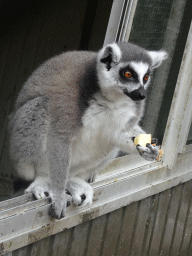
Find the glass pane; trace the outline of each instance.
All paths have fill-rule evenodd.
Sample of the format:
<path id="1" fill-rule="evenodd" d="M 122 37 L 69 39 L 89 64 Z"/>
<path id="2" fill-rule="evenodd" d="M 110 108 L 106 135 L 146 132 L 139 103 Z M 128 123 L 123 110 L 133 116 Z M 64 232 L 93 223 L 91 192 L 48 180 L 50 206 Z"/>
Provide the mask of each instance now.
<path id="1" fill-rule="evenodd" d="M 144 129 L 147 133 L 151 133 L 154 137 L 158 138 L 160 142 L 162 141 L 172 99 L 176 84 L 182 58 L 187 37 L 191 20 L 191 0 L 149 0 L 145 1 L 139 0 L 137 6 L 129 41 L 142 46 L 150 50 L 154 50 L 165 49 L 169 54 L 169 58 L 164 62 L 162 66 L 158 68 L 154 75 L 151 86 L 148 90 L 148 98 L 147 98 L 145 114 L 141 123 Z"/>
<path id="2" fill-rule="evenodd" d="M 191 125 L 188 136 L 187 141 L 187 145 L 190 144 L 192 144 L 192 125 Z"/>

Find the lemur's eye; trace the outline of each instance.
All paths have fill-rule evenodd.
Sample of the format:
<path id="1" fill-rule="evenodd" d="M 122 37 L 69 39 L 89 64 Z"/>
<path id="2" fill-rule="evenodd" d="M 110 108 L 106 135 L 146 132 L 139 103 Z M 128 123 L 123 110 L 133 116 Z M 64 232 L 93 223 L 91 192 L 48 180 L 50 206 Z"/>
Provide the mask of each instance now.
<path id="1" fill-rule="evenodd" d="M 125 77 L 129 78 L 132 77 L 132 73 L 129 71 L 127 71 L 124 73 Z"/>
<path id="2" fill-rule="evenodd" d="M 144 80 L 147 81 L 148 81 L 149 77 L 149 75 L 145 75 Z"/>

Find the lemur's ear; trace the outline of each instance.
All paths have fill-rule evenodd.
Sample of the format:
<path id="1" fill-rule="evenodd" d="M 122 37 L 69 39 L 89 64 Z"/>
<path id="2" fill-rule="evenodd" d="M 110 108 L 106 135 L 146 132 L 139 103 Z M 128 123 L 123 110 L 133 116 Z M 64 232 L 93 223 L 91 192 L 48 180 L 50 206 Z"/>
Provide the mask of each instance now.
<path id="1" fill-rule="evenodd" d="M 114 63 L 118 63 L 120 60 L 121 56 L 121 52 L 118 46 L 116 45 L 118 44 L 112 43 L 114 44 L 110 44 L 102 48 L 100 52 L 99 51 L 99 56 L 100 62 L 106 64 L 106 67 L 108 71 L 111 69 L 111 65 L 112 61 Z"/>
<path id="2" fill-rule="evenodd" d="M 166 51 L 162 50 L 158 51 L 148 51 L 149 54 L 152 59 L 152 67 L 155 68 L 159 67 L 162 63 L 164 60 L 168 58 L 168 53 Z"/>

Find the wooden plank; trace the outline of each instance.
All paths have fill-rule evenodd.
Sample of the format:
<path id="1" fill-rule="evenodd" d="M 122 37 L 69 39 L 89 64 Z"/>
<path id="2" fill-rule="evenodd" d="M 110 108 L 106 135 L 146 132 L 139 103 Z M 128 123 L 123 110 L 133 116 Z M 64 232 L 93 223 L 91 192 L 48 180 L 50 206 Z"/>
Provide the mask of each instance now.
<path id="1" fill-rule="evenodd" d="M 147 256 L 148 254 L 150 244 L 153 232 L 153 229 L 156 215 L 159 199 L 159 194 L 155 194 L 157 195 L 151 197 L 152 201 L 151 204 L 151 206 L 148 218 L 146 225 L 146 228 L 144 237 L 144 241 L 142 249 L 142 256 Z"/>
<path id="2" fill-rule="evenodd" d="M 3 82 L 5 74 L 4 72 L 6 65 L 8 61 L 8 58 L 7 57 L 9 52 L 11 40 L 11 33 L 7 34 L 1 35 L 0 54 L 0 60 L 1 58 L 0 67 L 0 94 L 1 96 L 1 92 L 3 84 L 2 82 Z"/>
<path id="3" fill-rule="evenodd" d="M 30 250 L 29 255 L 38 256 L 49 256 L 50 254 L 50 249 L 52 245 L 52 236 L 50 236 L 34 243 L 29 246 L 30 248 Z"/>
<path id="4" fill-rule="evenodd" d="M 144 240 L 145 232 L 148 218 L 151 204 L 151 199 L 149 196 L 149 198 L 142 200 L 140 203 L 137 219 L 133 233 L 132 237 L 130 254 L 129 254 L 130 256 L 134 255 L 141 256 L 142 254 L 142 247 Z"/>
<path id="5" fill-rule="evenodd" d="M 49 254 L 52 256 L 69 255 L 68 250 L 70 242 L 70 240 L 72 232 L 73 229 L 68 229 L 53 236 L 53 239 L 52 244 L 50 248 L 51 253 Z"/>
<path id="6" fill-rule="evenodd" d="M 106 232 L 104 235 L 104 242 L 103 249 L 101 255 L 104 256 L 110 256 L 115 254 L 119 239 L 121 227 L 121 225 L 123 214 L 123 208 L 122 208 L 110 213 L 109 216 L 108 223 L 106 228 Z"/>
<path id="7" fill-rule="evenodd" d="M 57 27 L 54 31 L 52 44 L 51 51 L 51 56 L 58 54 L 64 51 L 74 50 L 79 50 L 80 43 L 82 34 L 82 30 L 85 16 L 86 9 L 88 1 L 86 0 L 81 0 L 83 1 L 79 1 L 73 2 L 73 8 L 70 1 L 65 1 L 65 4 L 60 6 L 60 12 L 58 15 Z"/>
<path id="8" fill-rule="evenodd" d="M 173 231 L 174 233 L 175 222 L 177 218 L 177 214 L 181 198 L 182 189 L 182 185 L 180 185 L 174 188 L 173 189 L 171 193 L 171 197 L 169 206 L 167 210 L 166 219 L 164 226 L 165 226 L 163 234 L 162 239 L 161 247 L 159 249 L 159 253 L 164 256 L 170 255 L 169 254 L 170 250 L 172 241 Z"/>
<path id="9" fill-rule="evenodd" d="M 188 255 L 188 252 L 191 241 L 192 235 L 192 196 L 191 196 L 187 212 L 186 221 L 184 229 L 183 238 L 181 245 L 180 251 L 180 255 Z M 191 186 L 191 181 L 190 184 Z"/>
<path id="10" fill-rule="evenodd" d="M 29 17 L 29 21 L 27 24 L 26 28 L 25 43 L 23 48 L 22 57 L 20 61 L 20 63 L 18 72 L 17 81 L 16 79 L 17 87 L 15 88 L 14 101 L 15 101 L 18 95 L 18 94 L 22 87 L 24 82 L 26 81 L 31 74 L 35 67 L 35 60 L 37 52 L 36 51 L 37 43 L 40 35 L 41 29 L 39 25 L 39 19 L 41 19 L 41 17 L 37 16 L 37 17 L 33 15 Z"/>
<path id="11" fill-rule="evenodd" d="M 90 233 L 90 236 L 88 242 L 87 256 L 98 256 L 100 252 L 102 241 L 103 235 L 107 220 L 107 215 L 104 215 L 100 217 L 93 220 L 92 221 Z"/>
<path id="12" fill-rule="evenodd" d="M 26 256 L 31 254 L 29 254 L 30 252 L 30 246 L 26 246 L 24 247 L 23 247 L 12 252 L 12 256 Z"/>
<path id="13" fill-rule="evenodd" d="M 187 256 L 191 256 L 192 254 L 192 231 L 191 233 L 191 237 L 190 241 L 189 248 Z"/>
<path id="14" fill-rule="evenodd" d="M 155 218 L 155 222 L 154 226 L 153 231 L 151 242 L 149 247 L 149 251 L 148 256 L 154 256 L 158 250 L 156 249 L 160 247 L 160 243 L 163 232 L 164 225 L 166 217 L 166 215 L 170 198 L 170 189 L 167 190 L 160 194 L 158 208 L 157 213 Z"/>
<path id="15" fill-rule="evenodd" d="M 117 255 L 119 256 L 128 255 L 128 254 L 130 251 L 132 235 L 133 233 L 135 220 L 136 218 L 138 207 L 138 202 L 134 203 L 133 203 L 125 208 L 125 212 L 122 225 L 120 237 L 119 243 L 117 251 Z"/>
<path id="16" fill-rule="evenodd" d="M 86 249 L 87 243 L 87 237 L 90 223 L 88 222 L 86 222 L 82 224 L 75 227 L 73 232 L 72 239 L 71 247 L 70 252 L 68 252 L 70 256 L 78 256 L 82 255 L 83 256 Z"/>
<path id="17" fill-rule="evenodd" d="M 3 142 L 2 153 L 0 160 L 0 171 L 3 177 L 6 177 L 6 179 L 10 179 L 11 182 L 12 180 L 12 176 L 13 170 L 12 161 L 10 159 L 9 145 L 8 136 L 8 128 L 7 130 L 8 122 L 8 116 L 10 113 L 7 113 L 6 120 L 5 119 L 4 126 L 5 130 L 3 130 L 4 136 L 2 139 Z M 11 183 L 10 189 L 8 194 L 9 198 L 10 198 L 13 193 L 13 183 Z M 9 110 L 7 111 L 9 112 Z"/>
<path id="18" fill-rule="evenodd" d="M 0 55 L 1 62 L 0 63 L 0 95 L 7 96 L 5 95 L 4 94 L 4 86 L 6 74 L 5 70 L 7 65 L 9 61 L 8 55 L 10 50 L 11 34 L 7 34 L 9 35 L 4 35 L 1 37 L 0 52 L 1 52 Z M 3 107 L 4 99 L 2 102 L 2 97 L 0 97 L 0 137 L 0 156 L 2 155 L 3 145 L 5 135 L 6 131 L 5 126 L 5 122 L 6 114 L 4 110 L 4 105 Z M 7 88 L 7 91 L 11 90 L 11 88 Z M 2 170 L 0 173 L 1 174 L 2 174 Z"/>
<path id="19" fill-rule="evenodd" d="M 187 216 L 188 208 L 189 206 L 192 193 L 192 182 L 187 182 L 189 183 L 185 183 L 182 193 L 181 204 L 179 211 L 178 218 L 176 219 L 176 223 L 175 227 L 173 240 L 172 242 L 170 254 L 169 256 L 172 256 L 179 255 L 179 253 L 182 242 L 184 231 L 185 224 Z"/>
<path id="20" fill-rule="evenodd" d="M 59 7 L 60 6 L 52 4 L 51 8 L 49 8 L 43 11 L 41 15 L 38 19 L 38 24 L 35 24 L 37 28 L 39 31 L 38 35 L 37 33 L 38 38 L 35 51 L 36 51 L 35 58 L 35 68 L 39 65 L 46 60 L 51 57 L 50 54 L 52 42 L 53 35 L 55 30 L 57 26 L 58 15 L 57 15 Z"/>
<path id="21" fill-rule="evenodd" d="M 7 59 L 4 71 L 4 78 L 2 82 L 2 87 L 0 96 L 0 100 L 3 106 L 5 103 L 5 107 L 9 105 L 7 101 L 10 97 L 16 84 L 17 74 L 18 76 L 18 71 L 23 51 L 23 49 L 25 42 L 26 30 L 26 26 L 22 26 L 17 29 L 10 31 L 12 35 L 7 56 Z"/>
<path id="22" fill-rule="evenodd" d="M 108 0 L 102 1 L 104 0 L 99 0 L 97 9 L 96 13 L 96 17 L 93 25 L 91 38 L 90 39 L 89 46 L 89 50 L 96 51 L 98 51 L 101 47 L 102 49 L 103 44 L 106 34 L 107 27 L 109 20 L 110 13 L 111 11 L 112 5 L 114 1 Z M 120 5 L 121 5 L 120 1 L 118 0 L 119 4 Z M 117 18 L 113 16 L 113 20 L 115 18 Z M 116 11 L 116 16 L 117 14 L 117 9 Z M 115 39 L 114 37 L 113 42 Z M 99 34 L 99 38 L 98 36 Z"/>
<path id="23" fill-rule="evenodd" d="M 1 139 L 0 139 L 1 169 L 1 174 L 2 174 L 8 177 L 11 175 L 11 163 L 9 158 L 8 147 L 7 141 L 5 144 L 5 139 L 7 131 L 7 118 L 10 113 L 12 105 L 12 98 L 15 90 L 18 71 L 24 45 L 26 28 L 24 27 L 19 28 L 19 29 L 11 31 L 12 35 L 7 56 L 7 59 L 5 67 L 4 72 L 1 91 L 0 96 L 0 133 Z"/>

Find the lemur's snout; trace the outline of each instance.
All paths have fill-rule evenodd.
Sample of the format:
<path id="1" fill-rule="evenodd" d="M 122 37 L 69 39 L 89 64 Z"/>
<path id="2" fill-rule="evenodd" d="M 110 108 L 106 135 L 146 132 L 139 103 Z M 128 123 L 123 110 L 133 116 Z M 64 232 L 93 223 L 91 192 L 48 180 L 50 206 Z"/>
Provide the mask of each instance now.
<path id="1" fill-rule="evenodd" d="M 127 92 L 127 90 L 124 90 L 124 94 L 125 94 L 129 97 L 134 101 L 136 101 L 143 100 L 146 96 L 146 92 L 144 88 L 142 87 L 144 86 L 140 86 L 140 88 L 137 88 L 139 89 L 133 91 L 130 93 Z"/>
<path id="2" fill-rule="evenodd" d="M 144 88 L 142 87 L 144 86 L 140 86 L 140 88 L 131 92 L 130 95 L 131 99 L 134 101 L 143 100 L 146 96 L 146 92 Z"/>

